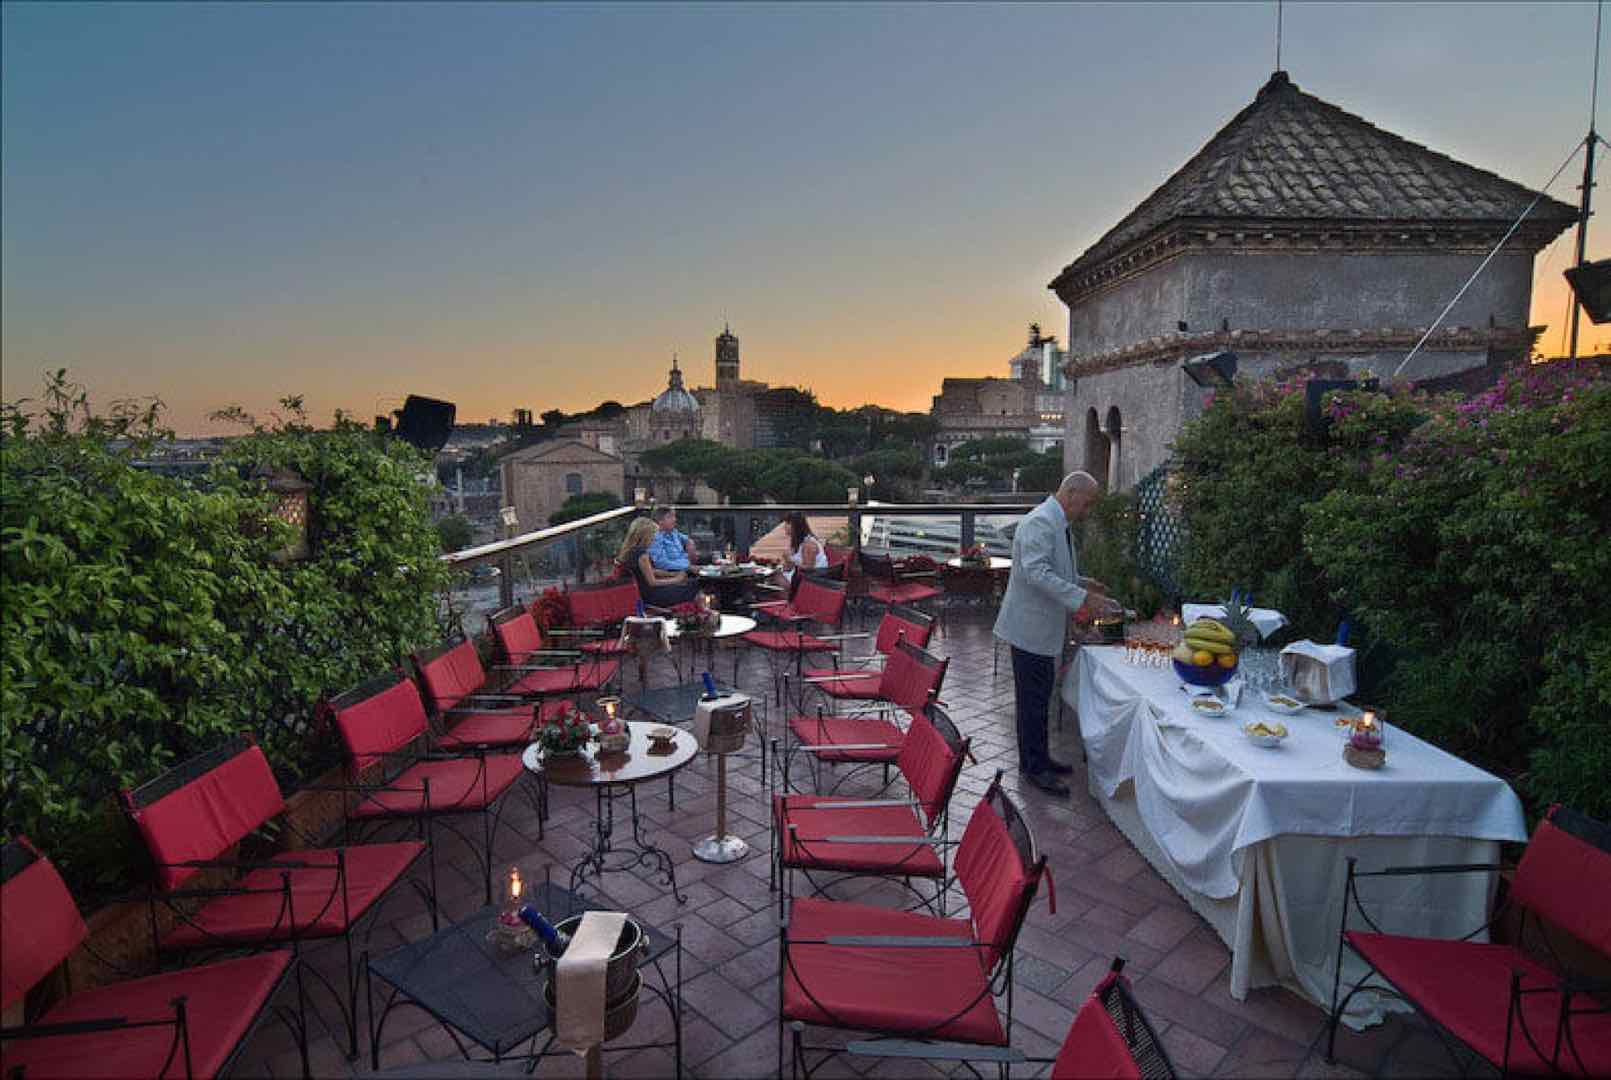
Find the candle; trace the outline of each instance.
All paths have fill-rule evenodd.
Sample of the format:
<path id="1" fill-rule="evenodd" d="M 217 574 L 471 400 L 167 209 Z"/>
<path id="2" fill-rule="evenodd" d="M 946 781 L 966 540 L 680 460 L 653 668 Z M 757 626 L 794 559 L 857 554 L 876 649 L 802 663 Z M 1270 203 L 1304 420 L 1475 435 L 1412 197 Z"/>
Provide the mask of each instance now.
<path id="1" fill-rule="evenodd" d="M 859 502 L 860 489 L 852 487 L 847 489 L 847 504 L 853 506 Z"/>

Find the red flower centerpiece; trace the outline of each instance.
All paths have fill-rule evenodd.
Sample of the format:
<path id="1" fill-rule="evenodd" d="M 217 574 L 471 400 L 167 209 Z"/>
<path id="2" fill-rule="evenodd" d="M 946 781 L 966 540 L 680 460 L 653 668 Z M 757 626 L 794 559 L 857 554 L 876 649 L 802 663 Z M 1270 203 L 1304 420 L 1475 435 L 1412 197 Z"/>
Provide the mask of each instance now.
<path id="1" fill-rule="evenodd" d="M 562 713 L 549 719 L 537 730 L 537 741 L 543 749 L 545 756 L 562 756 L 579 754 L 587 745 L 593 735 L 592 725 L 587 715 L 569 704 Z"/>

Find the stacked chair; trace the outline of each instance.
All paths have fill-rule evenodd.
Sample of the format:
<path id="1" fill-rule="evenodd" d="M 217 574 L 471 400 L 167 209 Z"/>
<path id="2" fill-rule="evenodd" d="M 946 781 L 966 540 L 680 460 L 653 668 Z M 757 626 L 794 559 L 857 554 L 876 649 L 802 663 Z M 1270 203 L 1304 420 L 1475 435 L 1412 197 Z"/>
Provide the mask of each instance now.
<path id="1" fill-rule="evenodd" d="M 819 896 L 831 882 L 853 876 L 878 876 L 900 881 L 929 909 L 945 915 L 948 807 L 965 760 L 969 757 L 969 745 L 940 706 L 932 705 L 913 717 L 895 764 L 911 795 L 908 799 L 860 799 L 797 793 L 786 790 L 772 797 L 772 886 L 779 889 L 779 915 L 793 892 L 794 874 L 799 871 Z M 917 889 L 913 881 L 927 882 L 936 889 L 932 900 Z M 786 766 L 774 770 L 774 775 L 789 776 Z"/>
<path id="2" fill-rule="evenodd" d="M 357 1053 L 356 1005 L 359 981 L 353 954 L 353 935 L 363 921 L 373 930 L 373 915 L 429 848 L 426 839 L 272 852 L 256 859 L 230 853 L 281 815 L 286 804 L 266 758 L 248 736 L 238 736 L 219 748 L 181 763 L 145 785 L 123 793 L 124 808 L 149 854 L 155 877 L 150 897 L 152 925 L 157 926 L 157 905 L 165 906 L 176 921 L 173 929 L 157 938 L 158 955 L 214 951 L 252 953 L 299 943 L 340 939 L 345 951 L 345 986 L 338 990 L 313 965 L 305 968 L 334 996 L 347 1028 L 351 1056 Z M 429 884 L 406 878 L 424 901 L 435 929 L 437 916 L 434 862 Z M 228 876 L 222 885 L 198 885 L 196 878 L 204 870 Z"/>
<path id="3" fill-rule="evenodd" d="M 290 949 L 272 949 L 251 955 L 71 992 L 22 1026 L 0 1029 L 0 1075 L 41 1080 L 58 1076 L 78 1080 L 100 1076 L 211 1077 L 227 1072 L 282 986 L 289 980 L 297 982 L 297 1009 L 274 1005 L 273 1010 L 292 1029 L 301 1052 L 304 1077 L 309 1074 L 306 1034 L 301 1007 L 300 968 L 292 939 Z M 85 939 L 88 931 L 66 886 L 52 864 L 23 837 L 0 847 L 0 1009 L 10 1009 L 61 965 Z"/>
<path id="4" fill-rule="evenodd" d="M 1430 1020 L 1461 1073 L 1465 1071 L 1450 1038 L 1466 1046 L 1504 1074 L 1611 1076 L 1611 980 L 1573 971 L 1554 957 L 1546 926 L 1565 932 L 1598 955 L 1600 971 L 1611 958 L 1611 827 L 1565 807 L 1553 806 L 1538 825 L 1511 882 L 1507 903 L 1519 916 L 1516 945 L 1476 940 L 1506 912 L 1502 909 L 1490 923 L 1457 940 L 1417 938 L 1383 932 L 1366 911 L 1358 892 L 1361 880 L 1422 874 L 1473 873 L 1493 874 L 1504 868 L 1492 865 L 1443 865 L 1360 872 L 1349 857 L 1327 1050 L 1328 1062 L 1333 1058 L 1337 1026 L 1353 995 L 1368 990 L 1400 997 Z M 1341 996 L 1341 970 L 1345 947 L 1365 961 L 1369 972 Z M 1349 902 L 1369 929 L 1349 929 Z"/>
<path id="5" fill-rule="evenodd" d="M 781 678 L 789 659 L 793 658 L 797 679 L 801 675 L 806 654 L 835 653 L 840 647 L 840 638 L 807 633 L 807 628 L 814 625 L 826 629 L 838 629 L 842 618 L 846 601 L 845 584 L 841 581 L 808 576 L 803 571 L 795 574 L 793 596 L 788 599 L 754 605 L 755 614 L 768 625 L 745 634 L 741 639 L 747 644 L 762 650 L 768 655 L 776 701 L 781 702 Z"/>
<path id="6" fill-rule="evenodd" d="M 512 679 L 506 692 L 538 697 L 569 696 L 601 690 L 615 678 L 620 666 L 619 660 L 573 650 L 553 650 L 545 648 L 542 633 L 528 608 L 517 605 L 493 614 L 489 620 L 508 664 L 494 666 L 494 671 L 507 672 Z"/>
<path id="7" fill-rule="evenodd" d="M 835 654 L 835 666 L 830 669 L 803 669 L 797 673 L 802 699 L 807 686 L 832 700 L 863 700 L 877 698 L 882 669 L 899 642 L 904 641 L 919 648 L 927 648 L 934 625 L 933 617 L 917 609 L 898 604 L 883 614 L 874 638 L 874 650 L 866 656 L 848 660 L 841 654 Z"/>
<path id="8" fill-rule="evenodd" d="M 971 817 L 955 852 L 955 875 L 970 908 L 967 917 L 947 917 L 816 897 L 797 898 L 788 904 L 780 939 L 778 1072 L 783 1070 L 785 1028 L 789 1033 L 791 1072 L 808 1074 L 839 1048 L 806 1045 L 805 1025 L 871 1033 L 877 1038 L 864 1045 L 872 1053 L 883 1040 L 929 1039 L 999 1048 L 1008 1046 L 1012 1015 L 1012 956 L 1016 938 L 1048 867 L 1020 811 L 1001 786 L 999 772 Z M 1005 998 L 1005 1023 L 996 1005 L 997 996 Z"/>
<path id="9" fill-rule="evenodd" d="M 545 816 L 537 789 L 517 752 L 494 753 L 486 745 L 450 753 L 432 748 L 425 711 L 416 686 L 398 672 L 369 682 L 331 699 L 325 707 L 347 751 L 350 778 L 357 796 L 344 818 L 350 836 L 355 825 L 376 828 L 397 823 L 423 830 L 427 821 L 435 821 L 465 840 L 484 870 L 485 902 L 492 903 L 492 848 L 507 796 L 519 783 L 527 793 L 541 825 Z M 479 819 L 481 835 L 479 845 L 459 831 L 456 822 L 467 816 Z"/>

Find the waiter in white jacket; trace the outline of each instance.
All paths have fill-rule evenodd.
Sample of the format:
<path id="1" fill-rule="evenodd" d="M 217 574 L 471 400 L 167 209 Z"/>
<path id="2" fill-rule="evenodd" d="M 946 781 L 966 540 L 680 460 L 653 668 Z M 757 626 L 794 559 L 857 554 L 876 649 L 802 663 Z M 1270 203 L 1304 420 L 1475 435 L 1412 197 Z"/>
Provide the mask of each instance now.
<path id="1" fill-rule="evenodd" d="M 1061 778 L 1073 771 L 1070 765 L 1053 760 L 1048 749 L 1047 719 L 1057 664 L 1066 640 L 1068 615 L 1086 605 L 1107 609 L 1113 606 L 1102 583 L 1079 576 L 1070 525 L 1083 519 L 1101 495 L 1101 487 L 1089 473 L 1077 470 L 1064 478 L 1057 492 L 1023 518 L 1014 535 L 1012 569 L 993 634 L 1011 646 L 1016 699 L 1016 719 L 1020 771 L 1027 781 L 1049 793 L 1066 797 L 1071 791 Z"/>

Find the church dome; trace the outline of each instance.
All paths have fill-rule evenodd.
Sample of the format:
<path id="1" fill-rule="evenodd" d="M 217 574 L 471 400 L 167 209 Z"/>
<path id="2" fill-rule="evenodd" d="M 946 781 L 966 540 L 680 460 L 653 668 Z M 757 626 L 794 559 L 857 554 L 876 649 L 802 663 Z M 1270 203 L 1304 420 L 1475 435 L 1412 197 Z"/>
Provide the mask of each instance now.
<path id="1" fill-rule="evenodd" d="M 654 413 L 693 413 L 698 411 L 700 407 L 696 398 L 684 388 L 682 374 L 677 366 L 677 360 L 674 354 L 672 369 L 669 374 L 667 389 L 654 399 L 651 408 Z"/>

